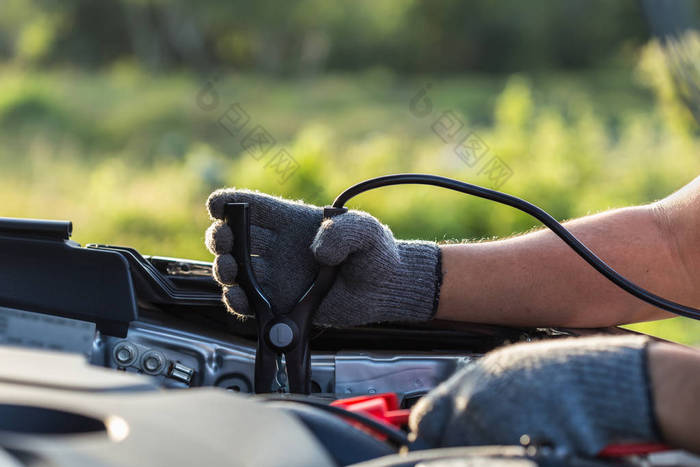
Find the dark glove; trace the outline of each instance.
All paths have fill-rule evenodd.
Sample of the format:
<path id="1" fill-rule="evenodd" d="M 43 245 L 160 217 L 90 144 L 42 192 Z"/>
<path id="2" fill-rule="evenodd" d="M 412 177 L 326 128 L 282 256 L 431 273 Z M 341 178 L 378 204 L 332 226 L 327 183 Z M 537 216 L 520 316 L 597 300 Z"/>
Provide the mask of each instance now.
<path id="1" fill-rule="evenodd" d="M 332 326 L 347 326 L 386 321 L 425 321 L 432 317 L 436 309 L 441 276 L 439 247 L 433 242 L 395 240 L 391 231 L 368 213 L 350 211 L 323 222 L 323 208 L 247 190 L 226 189 L 213 192 L 207 203 L 210 215 L 215 221 L 207 231 L 205 244 L 214 255 L 214 277 L 224 288 L 224 300 L 230 312 L 246 316 L 251 314 L 245 294 L 235 283 L 237 266 L 231 254 L 233 239 L 232 231 L 223 221 L 224 204 L 230 202 L 248 202 L 251 207 L 251 248 L 253 269 L 259 283 L 270 299 L 284 310 L 289 310 L 315 278 L 318 263 L 340 266 L 338 276 L 315 316 L 315 323 Z"/>
<path id="2" fill-rule="evenodd" d="M 570 453 L 593 456 L 606 446 L 614 443 L 659 441 L 652 405 L 646 365 L 646 347 L 649 339 L 642 336 L 622 336 L 569 339 L 513 345 L 493 352 L 456 374 L 419 401 L 411 412 L 410 427 L 417 437 L 432 446 L 518 445 L 522 435 L 528 435 L 532 442 L 548 444 Z"/>

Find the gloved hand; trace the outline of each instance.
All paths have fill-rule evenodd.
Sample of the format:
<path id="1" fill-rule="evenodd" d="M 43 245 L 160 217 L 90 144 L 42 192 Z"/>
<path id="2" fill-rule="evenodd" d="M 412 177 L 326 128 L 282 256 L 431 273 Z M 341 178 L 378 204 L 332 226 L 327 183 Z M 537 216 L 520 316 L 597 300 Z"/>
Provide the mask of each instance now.
<path id="1" fill-rule="evenodd" d="M 207 203 L 209 213 L 214 222 L 207 231 L 205 243 L 214 256 L 214 278 L 224 286 L 224 301 L 231 312 L 245 316 L 251 314 L 245 294 L 235 283 L 237 265 L 231 254 L 233 239 L 232 231 L 223 220 L 225 202 L 246 202 L 250 204 L 252 266 L 258 282 L 270 299 L 284 310 L 289 310 L 315 278 L 319 264 L 340 265 L 338 276 L 319 308 L 313 321 L 317 324 L 340 327 L 386 321 L 423 321 L 431 319 L 436 309 L 441 277 L 439 248 L 435 243 L 418 241 L 396 241 L 389 229 L 369 214 L 358 211 L 350 211 L 323 222 L 323 208 L 247 190 L 225 189 L 211 193 Z"/>
<path id="2" fill-rule="evenodd" d="M 416 437 L 433 447 L 480 445 L 518 445 L 521 436 L 527 434 L 532 442 L 549 444 L 573 454 L 593 456 L 609 444 L 625 442 L 651 442 L 659 440 L 647 376 L 646 347 L 649 339 L 643 336 L 602 337 L 569 339 L 513 345 L 493 352 L 456 374 L 419 401 L 411 412 L 410 426 Z"/>

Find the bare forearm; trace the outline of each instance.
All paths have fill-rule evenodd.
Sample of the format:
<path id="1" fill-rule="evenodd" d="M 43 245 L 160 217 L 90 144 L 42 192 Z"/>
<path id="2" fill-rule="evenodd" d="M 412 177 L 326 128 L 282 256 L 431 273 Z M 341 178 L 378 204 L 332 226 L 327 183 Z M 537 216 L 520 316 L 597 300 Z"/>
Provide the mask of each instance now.
<path id="1" fill-rule="evenodd" d="M 596 327 L 670 317 L 667 313 L 644 303 L 618 288 L 598 273 L 549 230 L 543 230 L 513 238 L 491 242 L 442 246 L 444 276 L 436 318 L 511 325 Z M 686 274 L 679 270 L 678 254 L 667 237 L 668 232 L 660 225 L 657 208 L 643 206 L 620 209 L 578 219 L 565 224 L 567 228 L 613 268 L 638 284 L 656 293 L 685 304 L 698 305 L 698 297 Z"/>

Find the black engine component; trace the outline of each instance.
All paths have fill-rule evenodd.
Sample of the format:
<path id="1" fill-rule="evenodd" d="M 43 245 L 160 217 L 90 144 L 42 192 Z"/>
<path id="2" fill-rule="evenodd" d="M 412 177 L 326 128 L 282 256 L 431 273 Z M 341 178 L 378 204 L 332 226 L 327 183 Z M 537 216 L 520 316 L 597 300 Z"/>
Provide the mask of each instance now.
<path id="1" fill-rule="evenodd" d="M 86 249 L 69 240 L 72 225 L 68 222 L 12 219 L 0 219 L 0 306 L 34 311 L 96 323 L 98 329 L 106 334 L 124 337 L 130 322 L 138 318 L 135 294 L 128 263 L 122 255 L 112 251 Z"/>

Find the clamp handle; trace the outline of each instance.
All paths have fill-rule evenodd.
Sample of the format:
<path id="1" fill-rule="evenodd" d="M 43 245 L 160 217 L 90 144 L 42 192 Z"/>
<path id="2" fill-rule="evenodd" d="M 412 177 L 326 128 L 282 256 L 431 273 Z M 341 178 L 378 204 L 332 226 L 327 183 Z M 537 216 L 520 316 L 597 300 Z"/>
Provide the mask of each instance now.
<path id="1" fill-rule="evenodd" d="M 335 281 L 338 271 L 338 266 L 320 265 L 318 273 L 313 283 L 299 299 L 289 315 L 292 321 L 297 325 L 298 333 L 296 345 L 286 353 L 287 372 L 289 381 L 290 393 L 311 394 L 311 368 L 310 335 L 313 318 L 321 302 Z M 347 212 L 347 208 L 324 207 L 324 220 Z"/>
<path id="2" fill-rule="evenodd" d="M 250 206 L 246 203 L 227 203 L 224 208 L 225 218 L 233 233 L 234 240 L 232 254 L 238 266 L 236 281 L 245 293 L 257 321 L 257 345 L 255 363 L 255 393 L 269 392 L 272 386 L 276 369 L 276 357 L 278 353 L 285 353 L 290 392 L 304 394 L 309 394 L 311 390 L 311 355 L 309 343 L 313 317 L 321 302 L 334 282 L 337 274 L 337 266 L 321 265 L 314 281 L 298 300 L 292 310 L 285 312 L 275 308 L 258 283 L 253 272 L 250 255 Z M 325 207 L 324 212 L 325 219 L 347 212 L 347 208 Z"/>
<path id="3" fill-rule="evenodd" d="M 238 267 L 236 282 L 243 290 L 248 300 L 249 305 L 256 318 L 258 342 L 256 351 L 254 387 L 256 392 L 269 392 L 273 382 L 276 369 L 276 354 L 261 338 L 265 333 L 265 325 L 274 319 L 274 314 L 272 305 L 257 281 L 252 268 L 250 252 L 250 207 L 248 203 L 226 203 L 224 210 L 225 219 L 232 231 L 234 239 L 232 253 Z"/>

